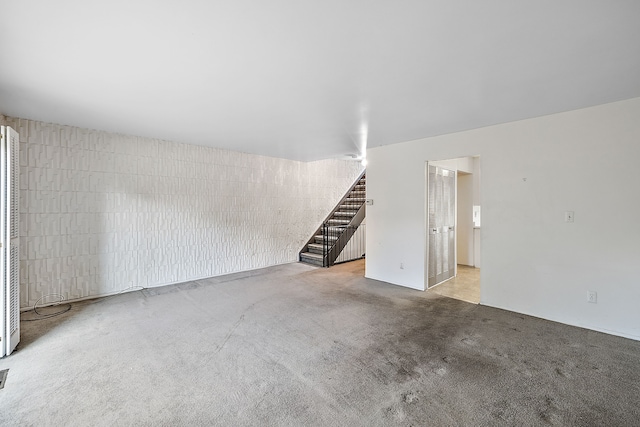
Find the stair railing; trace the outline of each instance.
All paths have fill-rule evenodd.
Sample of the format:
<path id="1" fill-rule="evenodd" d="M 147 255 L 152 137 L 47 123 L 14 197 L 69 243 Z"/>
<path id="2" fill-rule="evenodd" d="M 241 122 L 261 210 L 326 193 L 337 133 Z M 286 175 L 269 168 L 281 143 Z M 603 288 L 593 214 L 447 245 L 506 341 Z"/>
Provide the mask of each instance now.
<path id="1" fill-rule="evenodd" d="M 364 221 L 358 226 L 345 226 L 352 229 L 348 232 L 351 236 L 342 250 L 339 252 L 337 257 L 334 261 L 334 265 L 337 264 L 365 258 L 366 252 L 366 224 Z"/>
<path id="2" fill-rule="evenodd" d="M 323 238 L 323 267 L 329 267 L 333 265 L 342 251 L 347 245 L 349 241 L 356 232 L 365 217 L 365 203 L 362 202 L 357 212 L 348 225 L 334 225 L 329 223 L 329 221 L 325 221 L 322 226 Z M 361 255 L 352 259 L 358 259 L 363 257 Z M 364 255 L 364 251 L 361 253 Z"/>
<path id="3" fill-rule="evenodd" d="M 366 174 L 366 169 L 362 171 L 362 172 L 355 181 L 353 185 L 349 188 L 345 194 L 337 204 L 333 210 L 329 213 L 325 219 L 316 230 L 312 237 L 307 241 L 302 249 L 299 253 L 299 260 L 300 258 L 300 254 L 308 250 L 308 245 L 314 242 L 315 238 L 315 235 L 319 234 L 322 231 L 324 231 L 324 226 L 327 221 L 332 217 L 334 213 L 340 209 L 340 207 L 350 195 L 352 191 L 360 181 Z M 364 211 L 361 217 L 364 218 Z M 326 264 L 326 261 L 323 261 L 323 264 Z M 363 220 L 361 218 L 360 222 Z M 333 263 L 330 263 L 331 266 Z M 323 243 L 323 247 L 325 246 Z"/>

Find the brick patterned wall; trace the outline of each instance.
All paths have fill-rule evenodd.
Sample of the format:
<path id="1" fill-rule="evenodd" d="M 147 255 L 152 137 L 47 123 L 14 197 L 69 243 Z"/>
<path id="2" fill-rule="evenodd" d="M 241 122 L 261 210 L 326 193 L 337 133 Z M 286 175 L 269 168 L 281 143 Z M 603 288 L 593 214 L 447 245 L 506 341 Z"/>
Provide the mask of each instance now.
<path id="1" fill-rule="evenodd" d="M 113 293 L 135 286 L 150 287 L 296 261 L 298 251 L 360 173 L 360 163 L 331 160 L 306 163 L 192 145 L 77 128 L 8 117 L 6 122 L 20 133 L 21 192 L 21 307 L 29 307 L 46 294 L 60 294 L 70 300 Z"/>

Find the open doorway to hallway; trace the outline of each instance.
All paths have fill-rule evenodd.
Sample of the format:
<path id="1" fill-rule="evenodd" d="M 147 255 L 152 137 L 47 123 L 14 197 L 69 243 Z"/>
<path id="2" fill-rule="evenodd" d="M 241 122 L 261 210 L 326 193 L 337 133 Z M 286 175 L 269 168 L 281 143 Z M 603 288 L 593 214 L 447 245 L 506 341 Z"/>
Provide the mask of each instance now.
<path id="1" fill-rule="evenodd" d="M 456 267 L 454 277 L 429 287 L 432 292 L 473 303 L 479 303 L 480 299 L 481 233 L 480 234 L 481 220 L 480 185 L 480 156 L 476 156 L 429 162 L 428 165 L 447 169 L 456 172 L 455 191 L 455 259 Z M 426 198 L 431 203 L 432 197 Z"/>

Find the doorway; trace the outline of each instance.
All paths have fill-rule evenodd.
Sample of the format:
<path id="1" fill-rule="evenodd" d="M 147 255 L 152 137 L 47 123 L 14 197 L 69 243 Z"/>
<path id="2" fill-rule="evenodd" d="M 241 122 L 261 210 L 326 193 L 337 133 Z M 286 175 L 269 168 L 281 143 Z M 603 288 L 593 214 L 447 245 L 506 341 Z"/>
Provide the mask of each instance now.
<path id="1" fill-rule="evenodd" d="M 426 278 L 427 288 L 432 292 L 473 303 L 480 303 L 480 158 L 475 156 L 427 162 L 427 271 Z M 444 177 L 439 178 L 438 169 L 448 172 L 443 172 Z M 446 186 L 452 187 L 447 190 Z"/>

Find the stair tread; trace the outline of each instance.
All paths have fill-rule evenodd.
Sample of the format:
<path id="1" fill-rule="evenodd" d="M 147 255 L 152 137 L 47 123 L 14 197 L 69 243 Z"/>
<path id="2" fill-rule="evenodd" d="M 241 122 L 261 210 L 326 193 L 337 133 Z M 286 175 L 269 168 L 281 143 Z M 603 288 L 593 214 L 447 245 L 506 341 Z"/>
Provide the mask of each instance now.
<path id="1" fill-rule="evenodd" d="M 304 257 L 316 259 L 322 260 L 323 259 L 323 255 L 321 254 L 317 254 L 309 252 L 304 252 L 300 254 L 302 255 L 300 256 Z"/>

